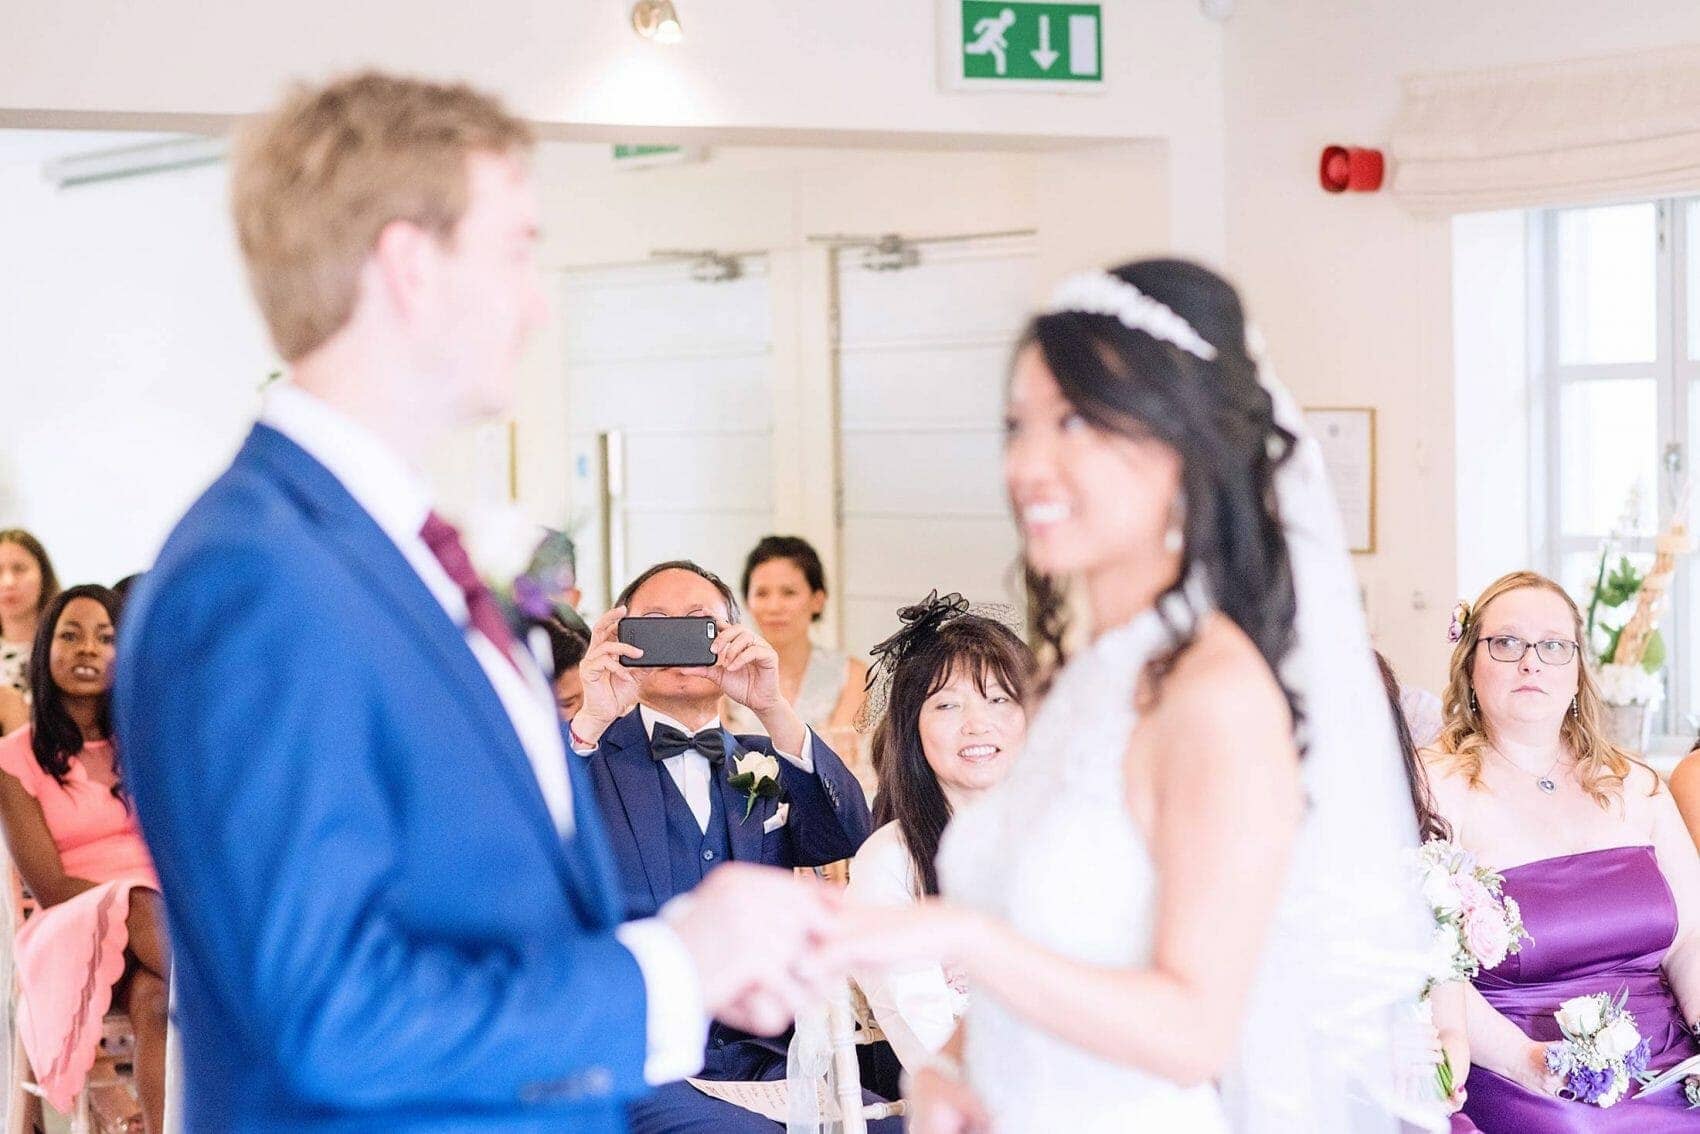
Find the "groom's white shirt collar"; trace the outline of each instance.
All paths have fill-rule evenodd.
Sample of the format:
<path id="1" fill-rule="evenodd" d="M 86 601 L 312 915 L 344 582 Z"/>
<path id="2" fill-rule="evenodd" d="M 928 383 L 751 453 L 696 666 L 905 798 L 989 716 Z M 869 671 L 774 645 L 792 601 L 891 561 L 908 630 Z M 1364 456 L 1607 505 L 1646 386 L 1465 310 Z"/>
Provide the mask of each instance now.
<path id="1" fill-rule="evenodd" d="M 423 479 L 372 431 L 313 396 L 285 381 L 268 389 L 259 421 L 283 434 L 329 470 L 399 548 L 418 538 L 430 509 L 430 494 Z"/>

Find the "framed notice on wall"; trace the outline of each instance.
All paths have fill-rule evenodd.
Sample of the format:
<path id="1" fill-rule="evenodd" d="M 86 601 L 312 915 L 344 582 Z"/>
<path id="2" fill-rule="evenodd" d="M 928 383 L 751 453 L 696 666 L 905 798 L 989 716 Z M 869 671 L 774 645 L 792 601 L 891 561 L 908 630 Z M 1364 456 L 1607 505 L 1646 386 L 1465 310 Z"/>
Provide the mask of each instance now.
<path id="1" fill-rule="evenodd" d="M 1373 407 L 1315 407 L 1304 410 L 1307 427 L 1320 446 L 1330 482 L 1339 504 L 1345 534 L 1350 550 L 1355 553 L 1370 553 L 1376 551 L 1376 419 Z"/>

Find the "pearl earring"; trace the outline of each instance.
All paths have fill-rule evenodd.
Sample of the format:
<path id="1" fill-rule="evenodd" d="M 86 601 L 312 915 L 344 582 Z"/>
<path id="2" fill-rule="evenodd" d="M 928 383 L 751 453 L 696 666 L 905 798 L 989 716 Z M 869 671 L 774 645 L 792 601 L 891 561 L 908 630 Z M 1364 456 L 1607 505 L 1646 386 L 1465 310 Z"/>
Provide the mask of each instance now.
<path id="1" fill-rule="evenodd" d="M 1477 702 L 1475 693 L 1472 688 L 1469 695 L 1469 703 L 1470 711 L 1473 713 L 1477 711 Z"/>
<path id="2" fill-rule="evenodd" d="M 1178 496 L 1171 508 L 1168 526 L 1164 535 L 1163 545 L 1166 552 L 1173 554 L 1180 554 L 1184 548 L 1184 503 Z"/>

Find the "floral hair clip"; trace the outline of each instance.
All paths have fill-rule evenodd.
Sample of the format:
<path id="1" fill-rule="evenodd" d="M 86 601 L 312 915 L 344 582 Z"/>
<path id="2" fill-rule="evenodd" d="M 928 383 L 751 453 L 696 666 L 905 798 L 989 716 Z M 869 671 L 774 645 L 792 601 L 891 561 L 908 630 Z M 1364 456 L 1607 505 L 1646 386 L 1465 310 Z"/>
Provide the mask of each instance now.
<path id="1" fill-rule="evenodd" d="M 1456 644 L 1461 640 L 1468 626 L 1472 616 L 1471 605 L 1465 600 L 1460 599 L 1455 605 L 1452 610 L 1447 636 L 1449 643 Z"/>

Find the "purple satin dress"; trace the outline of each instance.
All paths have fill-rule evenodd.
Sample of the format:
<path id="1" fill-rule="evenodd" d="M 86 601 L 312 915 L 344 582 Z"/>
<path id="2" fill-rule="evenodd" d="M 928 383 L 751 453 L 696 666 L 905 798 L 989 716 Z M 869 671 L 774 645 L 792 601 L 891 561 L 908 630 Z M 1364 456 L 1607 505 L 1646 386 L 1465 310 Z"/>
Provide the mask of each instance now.
<path id="1" fill-rule="evenodd" d="M 1493 970 L 1482 972 L 1474 982 L 1486 1000 L 1533 1039 L 1545 1042 L 1562 1038 L 1553 1014 L 1563 1001 L 1583 994 L 1628 992 L 1627 1006 L 1651 1050 L 1650 1069 L 1659 1072 L 1700 1051 L 1660 967 L 1677 929 L 1676 906 L 1651 846 L 1613 848 L 1541 860 L 1504 870 L 1505 892 L 1518 901 L 1531 941 Z M 1680 1084 L 1645 1099 L 1631 1095 L 1608 1109 L 1541 1095 L 1480 1066 L 1471 1067 L 1464 1112 L 1484 1134 L 1659 1134 L 1670 1131 L 1700 1131 L 1700 1110 L 1689 1111 Z"/>

